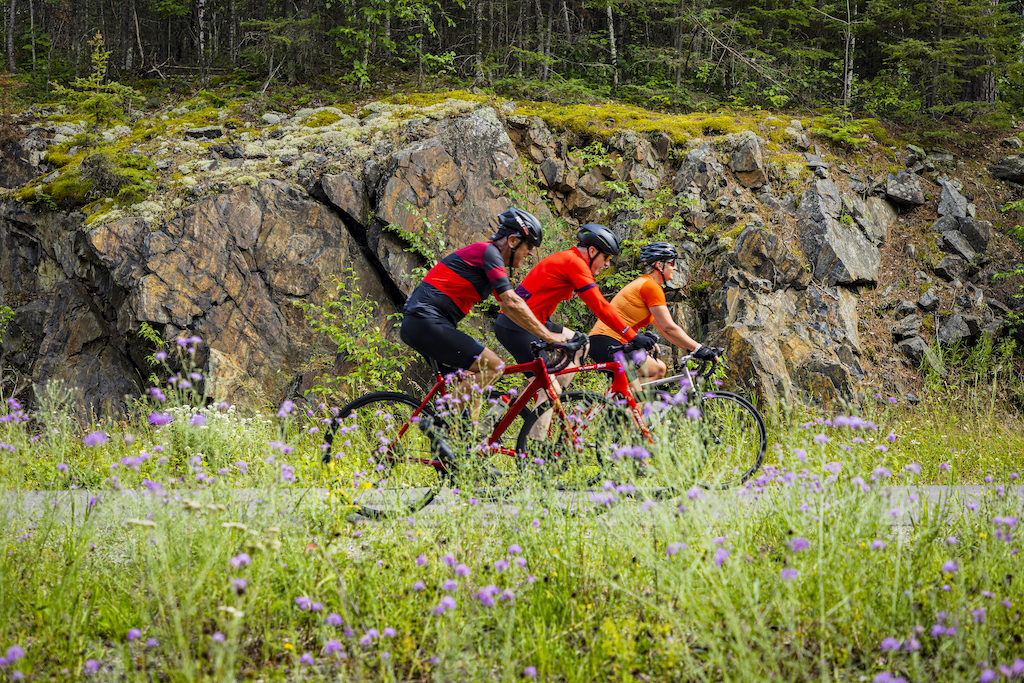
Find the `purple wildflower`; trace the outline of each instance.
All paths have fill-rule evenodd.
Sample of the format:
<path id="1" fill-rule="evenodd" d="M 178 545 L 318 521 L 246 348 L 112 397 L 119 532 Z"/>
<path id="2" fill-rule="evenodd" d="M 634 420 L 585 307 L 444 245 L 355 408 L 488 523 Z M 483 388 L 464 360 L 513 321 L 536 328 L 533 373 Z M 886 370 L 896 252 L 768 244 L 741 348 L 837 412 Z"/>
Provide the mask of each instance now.
<path id="1" fill-rule="evenodd" d="M 524 669 L 522 676 L 525 678 L 535 678 L 537 675 L 537 669 L 533 666 L 529 666 Z"/>
<path id="2" fill-rule="evenodd" d="M 458 589 L 458 582 L 452 579 L 448 579 L 443 582 L 442 588 L 447 591 L 454 591 Z"/>
<path id="3" fill-rule="evenodd" d="M 200 413 L 196 413 L 190 418 L 189 422 L 190 426 L 197 427 L 205 425 L 208 421 L 206 416 Z"/>
<path id="4" fill-rule="evenodd" d="M 458 564 L 454 569 L 455 575 L 462 577 L 468 577 L 471 573 L 469 568 L 464 564 Z"/>
<path id="5" fill-rule="evenodd" d="M 790 568 L 785 568 L 780 571 L 780 579 L 785 580 L 791 580 L 795 579 L 799 576 L 799 572 L 797 570 Z"/>
<path id="6" fill-rule="evenodd" d="M 885 542 L 879 539 L 874 539 L 870 545 L 873 550 L 883 550 L 886 546 Z"/>
<path id="7" fill-rule="evenodd" d="M 302 610 L 310 610 L 312 605 L 312 600 L 307 596 L 300 596 L 295 598 L 295 604 Z"/>
<path id="8" fill-rule="evenodd" d="M 666 555 L 670 557 L 687 548 L 686 544 L 682 542 L 676 542 L 668 545 L 666 552 Z"/>
<path id="9" fill-rule="evenodd" d="M 67 474 L 69 471 L 69 466 L 65 463 L 59 463 L 56 465 L 56 469 L 63 474 Z"/>
<path id="10" fill-rule="evenodd" d="M 241 553 L 237 555 L 229 560 L 229 564 L 234 568 L 237 569 L 243 566 L 251 564 L 251 560 L 250 556 L 246 553 Z"/>
<path id="11" fill-rule="evenodd" d="M 305 653 L 299 657 L 299 663 L 303 665 L 310 666 L 314 665 L 315 661 L 310 653 Z"/>
<path id="12" fill-rule="evenodd" d="M 210 638 L 216 642 L 221 643 L 225 642 L 226 638 L 222 632 L 216 631 Z"/>
<path id="13" fill-rule="evenodd" d="M 89 659 L 84 663 L 83 670 L 86 674 L 93 674 L 99 671 L 100 665 L 98 661 L 91 659 Z"/>
<path id="14" fill-rule="evenodd" d="M 437 605 L 433 608 L 433 612 L 438 615 L 443 614 L 447 611 L 456 609 L 457 605 L 456 601 L 450 596 L 444 596 Z"/>
<path id="15" fill-rule="evenodd" d="M 509 563 L 504 559 L 499 559 L 494 563 L 494 567 L 495 571 L 499 572 L 503 572 L 505 570 L 509 568 Z"/>
<path id="16" fill-rule="evenodd" d="M 93 431 L 83 438 L 83 445 L 90 447 L 101 445 L 109 441 L 108 435 L 101 431 Z"/>
<path id="17" fill-rule="evenodd" d="M 141 632 L 138 628 L 133 628 L 128 631 L 126 637 L 129 642 L 133 641 L 141 637 Z"/>
<path id="18" fill-rule="evenodd" d="M 808 549 L 811 545 L 807 539 L 800 537 L 798 537 L 791 540 L 788 545 L 789 549 L 794 552 L 800 552 Z"/>
<path id="19" fill-rule="evenodd" d="M 943 564 L 941 569 L 943 573 L 953 574 L 957 572 L 959 568 L 956 562 L 952 560 L 948 560 Z"/>
<path id="20" fill-rule="evenodd" d="M 880 642 L 879 649 L 885 652 L 898 650 L 902 644 L 895 638 L 891 637 L 887 637 Z"/>
<path id="21" fill-rule="evenodd" d="M 152 638 L 152 637 L 147 639 L 145 646 L 148 650 L 149 649 L 155 648 L 159 646 L 159 642 L 156 638 Z"/>
<path id="22" fill-rule="evenodd" d="M 725 563 L 728 558 L 730 554 L 729 550 L 723 547 L 720 547 L 715 550 L 714 557 L 714 562 L 717 566 L 721 567 Z"/>
<path id="23" fill-rule="evenodd" d="M 155 427 L 161 427 L 166 425 L 173 421 L 173 415 L 168 413 L 152 412 L 147 419 L 149 424 Z"/>

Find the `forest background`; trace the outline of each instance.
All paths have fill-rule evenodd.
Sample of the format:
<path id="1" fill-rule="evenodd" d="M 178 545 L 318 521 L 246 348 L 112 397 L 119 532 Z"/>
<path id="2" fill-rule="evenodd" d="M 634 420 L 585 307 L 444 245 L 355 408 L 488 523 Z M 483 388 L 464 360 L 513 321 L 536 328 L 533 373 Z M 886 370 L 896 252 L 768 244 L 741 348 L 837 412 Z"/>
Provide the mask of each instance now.
<path id="1" fill-rule="evenodd" d="M 785 108 L 833 106 L 899 120 L 952 117 L 995 125 L 1009 123 L 1024 107 L 1024 0 L 879 1 L 763 0 L 736 2 L 729 0 L 483 0 L 450 2 L 441 0 L 134 0 L 112 3 L 95 0 L 9 0 L 5 20 L 7 69 L 26 84 L 21 97 L 48 99 L 53 84 L 91 73 L 89 39 L 101 32 L 111 53 L 107 76 L 112 79 L 162 79 L 187 73 L 204 85 L 221 73 L 241 67 L 255 74 L 252 86 L 265 92 L 272 82 L 367 87 L 401 70 L 421 81 L 442 75 L 470 79 L 508 96 L 569 100 L 583 96 L 609 96 L 649 108 L 686 111 L 727 105 Z"/>

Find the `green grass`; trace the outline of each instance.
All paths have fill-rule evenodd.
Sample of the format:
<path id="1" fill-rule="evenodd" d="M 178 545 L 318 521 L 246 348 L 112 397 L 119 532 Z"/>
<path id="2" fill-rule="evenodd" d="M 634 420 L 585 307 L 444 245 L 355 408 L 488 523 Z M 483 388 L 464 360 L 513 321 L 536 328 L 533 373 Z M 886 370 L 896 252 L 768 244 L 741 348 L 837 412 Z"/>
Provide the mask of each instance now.
<path id="1" fill-rule="evenodd" d="M 414 517 L 354 524 L 344 493 L 368 454 L 354 451 L 329 468 L 318 462 L 326 412 L 282 408 L 277 415 L 243 417 L 223 407 L 192 408 L 202 397 L 179 379 L 140 405 L 138 421 L 102 424 L 82 433 L 66 417 L 64 393 L 54 388 L 30 418 L 11 404 L 0 429 L 0 490 L 7 491 L 0 535 L 0 655 L 9 660 L 0 677 L 23 673 L 27 680 L 271 680 L 516 680 L 535 673 L 539 680 L 874 680 L 884 672 L 911 680 L 976 681 L 987 668 L 1011 667 L 1020 656 L 1022 580 L 1017 538 L 1021 485 L 1007 454 L 1020 452 L 1020 432 L 1005 414 L 982 403 L 958 404 L 936 392 L 917 405 L 891 404 L 884 396 L 856 422 L 814 416 L 774 426 L 768 464 L 748 486 L 715 495 L 693 486 L 671 501 L 629 499 L 622 487 L 645 482 L 624 479 L 568 504 L 563 494 L 530 479 L 501 506 L 483 504 L 466 481 Z M 976 482 L 991 474 L 999 485 L 970 511 L 954 500 L 949 515 L 912 496 L 915 484 Z M 26 513 L 28 491 L 48 488 L 53 502 Z M 913 524 L 892 526 L 894 515 Z"/>

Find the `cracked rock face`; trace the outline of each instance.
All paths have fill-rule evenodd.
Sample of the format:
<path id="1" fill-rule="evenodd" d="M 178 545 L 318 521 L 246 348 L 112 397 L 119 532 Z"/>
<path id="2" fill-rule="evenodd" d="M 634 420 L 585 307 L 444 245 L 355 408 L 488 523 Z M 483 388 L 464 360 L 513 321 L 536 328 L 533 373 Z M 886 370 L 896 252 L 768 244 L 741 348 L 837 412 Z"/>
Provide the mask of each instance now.
<path id="1" fill-rule="evenodd" d="M 152 233 L 143 221 L 130 219 L 103 226 L 88 234 L 89 243 L 102 263 L 109 268 L 117 285 L 129 294 L 117 312 L 118 327 L 126 333 L 145 321 L 163 329 L 168 340 L 187 330 L 200 336 L 209 346 L 212 361 L 208 391 L 219 398 L 244 404 L 260 397 L 277 400 L 276 392 L 293 379 L 312 351 L 313 337 L 295 300 L 322 302 L 335 278 L 354 279 L 362 292 L 382 304 L 381 314 L 394 313 L 377 275 L 367 264 L 342 220 L 324 205 L 309 199 L 284 183 L 263 180 L 256 188 L 244 186 L 204 200 L 163 228 Z"/>
<path id="2" fill-rule="evenodd" d="M 863 375 L 855 294 L 842 287 L 810 286 L 810 275 L 777 237 L 760 228 L 748 228 L 737 238 L 733 251 L 724 255 L 719 270 L 720 286 L 710 298 L 708 343 L 725 348 L 732 367 L 730 375 L 738 377 L 769 406 L 778 401 L 788 402 L 800 394 L 824 402 L 854 398 L 858 390 L 857 382 Z"/>

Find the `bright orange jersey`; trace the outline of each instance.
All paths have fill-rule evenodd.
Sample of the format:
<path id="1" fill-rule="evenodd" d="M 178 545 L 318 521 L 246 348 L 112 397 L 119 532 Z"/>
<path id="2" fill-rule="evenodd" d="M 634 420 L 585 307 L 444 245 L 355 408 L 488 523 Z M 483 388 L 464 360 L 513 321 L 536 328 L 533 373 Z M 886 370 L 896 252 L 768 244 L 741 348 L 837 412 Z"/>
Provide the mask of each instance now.
<path id="1" fill-rule="evenodd" d="M 645 274 L 628 284 L 619 291 L 611 301 L 611 305 L 635 333 L 652 322 L 653 316 L 650 311 L 650 306 L 667 305 L 664 290 L 653 279 L 651 275 Z M 608 326 L 600 320 L 588 334 L 592 335 L 603 335 L 612 337 L 621 342 L 627 341 L 622 334 Z"/>
<path id="2" fill-rule="evenodd" d="M 571 298 L 574 291 L 594 313 L 611 328 L 621 331 L 629 340 L 634 337 L 635 333 L 603 296 L 597 286 L 587 262 L 575 247 L 552 254 L 533 267 L 515 291 L 528 305 L 539 321 L 546 322 L 560 302 Z"/>

